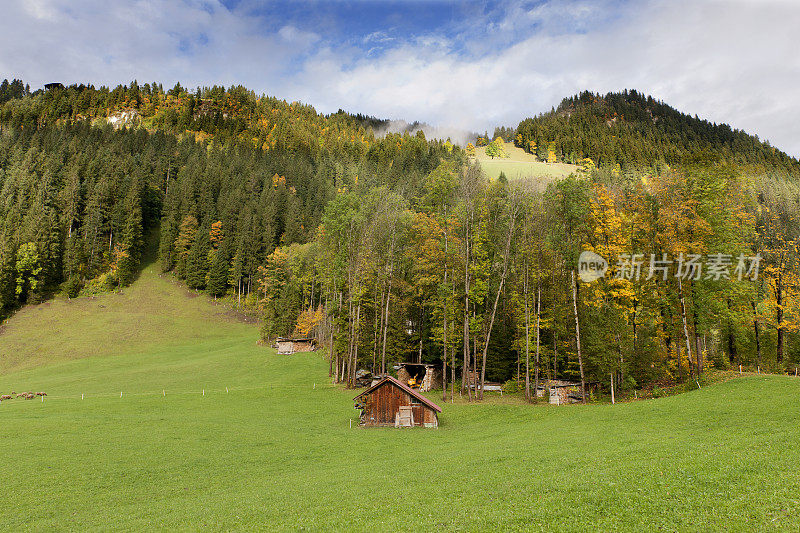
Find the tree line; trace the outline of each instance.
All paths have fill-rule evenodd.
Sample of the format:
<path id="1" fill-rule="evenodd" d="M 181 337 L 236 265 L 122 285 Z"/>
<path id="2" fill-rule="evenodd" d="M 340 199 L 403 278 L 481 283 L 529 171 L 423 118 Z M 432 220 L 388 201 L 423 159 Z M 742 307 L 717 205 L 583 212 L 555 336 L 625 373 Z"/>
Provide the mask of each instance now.
<path id="1" fill-rule="evenodd" d="M 302 246 L 280 247 L 269 257 L 258 281 L 265 313 L 264 336 L 315 333 L 330 346 L 330 375 L 353 386 L 359 368 L 383 374 L 394 360 L 440 364 L 450 383 L 449 393 L 481 396 L 484 382 L 514 380 L 529 396 L 545 377 L 607 383 L 610 374 L 619 389 L 695 380 L 707 369 L 740 365 L 780 370 L 796 365 L 800 356 L 798 340 L 798 185 L 766 176 L 753 177 L 707 153 L 679 168 L 626 181 L 605 180 L 602 173 L 583 174 L 548 184 L 526 180 L 487 180 L 478 167 L 458 167 L 446 162 L 431 172 L 417 196 L 405 196 L 385 187 L 359 189 L 338 195 L 327 205 L 314 240 Z M 609 260 L 607 275 L 591 283 L 581 282 L 578 261 L 583 251 L 591 251 Z"/>

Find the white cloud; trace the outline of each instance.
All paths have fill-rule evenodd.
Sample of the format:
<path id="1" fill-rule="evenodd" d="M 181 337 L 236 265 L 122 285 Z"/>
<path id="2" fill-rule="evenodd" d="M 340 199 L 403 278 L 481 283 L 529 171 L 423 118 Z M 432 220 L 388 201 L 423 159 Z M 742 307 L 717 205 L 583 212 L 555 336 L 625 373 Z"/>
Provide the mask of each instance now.
<path id="1" fill-rule="evenodd" d="M 56 17 L 56 12 L 48 0 L 30 0 L 22 4 L 26 12 L 36 19 L 41 20 L 48 20 L 53 21 Z"/>
<path id="2" fill-rule="evenodd" d="M 268 20 L 242 8 L 230 12 L 216 0 L 157 0 L 115 1 L 21 0 L 6 7 L 0 26 L 0 77 L 21 77 L 35 86 L 51 81 L 115 84 L 135 79 L 185 85 L 238 84 L 291 100 L 301 99 L 328 113 L 341 108 L 388 118 L 426 121 L 434 125 L 482 131 L 498 125 L 511 125 L 558 104 L 561 98 L 585 89 L 602 92 L 633 88 L 663 100 L 681 110 L 752 132 L 796 156 L 800 155 L 800 132 L 794 122 L 800 111 L 796 95 L 800 80 L 800 58 L 795 28 L 800 27 L 800 6 L 796 2 L 769 0 L 734 1 L 652 0 L 621 5 L 607 0 L 554 0 L 531 7 L 523 3 L 504 6 L 503 16 L 474 14 L 440 32 L 401 36 L 375 32 L 356 40 L 337 42 L 327 32 L 285 21 Z"/>
<path id="3" fill-rule="evenodd" d="M 303 31 L 292 25 L 284 25 L 278 32 L 279 36 L 286 42 L 293 46 L 298 46 L 303 49 L 306 49 L 310 46 L 319 41 L 320 37 L 317 33 L 311 32 Z"/>

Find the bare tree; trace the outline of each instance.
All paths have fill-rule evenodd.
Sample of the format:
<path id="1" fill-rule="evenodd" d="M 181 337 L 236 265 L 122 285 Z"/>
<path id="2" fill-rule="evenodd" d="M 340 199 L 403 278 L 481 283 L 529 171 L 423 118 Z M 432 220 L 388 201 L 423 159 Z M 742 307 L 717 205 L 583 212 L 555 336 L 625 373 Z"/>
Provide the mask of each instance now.
<path id="1" fill-rule="evenodd" d="M 578 356 L 581 380 L 581 386 L 582 402 L 586 404 L 586 393 L 584 371 L 581 347 L 581 342 L 579 320 L 577 301 L 577 283 L 574 268 L 571 272 L 574 318 L 575 322 L 577 354 Z"/>
<path id="2" fill-rule="evenodd" d="M 507 276 L 511 253 L 511 246 L 516 227 L 516 223 L 520 208 L 522 191 L 517 187 L 511 187 L 505 203 L 505 209 L 507 220 L 506 236 L 505 245 L 502 254 L 502 268 L 500 280 L 496 293 L 485 340 L 483 348 L 479 399 L 483 400 L 483 392 L 485 381 L 486 362 L 491 335 L 496 315 L 498 305 L 504 286 Z"/>

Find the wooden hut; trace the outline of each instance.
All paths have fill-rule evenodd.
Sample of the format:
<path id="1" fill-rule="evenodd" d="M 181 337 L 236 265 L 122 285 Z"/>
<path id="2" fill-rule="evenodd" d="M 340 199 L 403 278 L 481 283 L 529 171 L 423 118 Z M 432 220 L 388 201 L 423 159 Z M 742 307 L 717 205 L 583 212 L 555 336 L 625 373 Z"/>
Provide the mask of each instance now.
<path id="1" fill-rule="evenodd" d="M 298 352 L 308 352 L 313 351 L 316 347 L 315 339 L 311 338 L 288 338 L 280 337 L 276 340 L 276 344 L 275 346 L 279 354 L 292 354 Z"/>
<path id="2" fill-rule="evenodd" d="M 537 397 L 544 398 L 546 390 L 549 399 L 549 403 L 555 405 L 559 405 L 571 403 L 578 403 L 582 401 L 581 390 L 581 383 L 577 382 L 561 380 L 545 380 L 539 387 L 536 392 Z M 598 383 L 594 382 L 585 382 L 587 395 L 590 395 L 598 390 Z"/>
<path id="3" fill-rule="evenodd" d="M 406 427 L 420 426 L 425 427 L 438 427 L 438 414 L 442 411 L 437 405 L 429 400 L 417 391 L 412 389 L 405 384 L 390 376 L 387 376 L 354 398 L 355 408 L 361 410 L 360 425 L 365 426 L 383 426 Z"/>

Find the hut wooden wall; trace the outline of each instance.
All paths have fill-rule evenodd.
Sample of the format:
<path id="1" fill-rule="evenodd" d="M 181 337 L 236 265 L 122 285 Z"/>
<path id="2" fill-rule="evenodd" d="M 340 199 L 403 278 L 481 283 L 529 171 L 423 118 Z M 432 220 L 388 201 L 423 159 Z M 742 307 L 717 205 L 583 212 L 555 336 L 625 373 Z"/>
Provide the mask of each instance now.
<path id="1" fill-rule="evenodd" d="M 293 353 L 293 343 L 290 341 L 277 341 L 277 352 L 280 354 L 289 354 Z"/>
<path id="2" fill-rule="evenodd" d="M 431 425 L 438 427 L 438 420 L 435 412 L 424 404 L 412 402 L 412 398 L 409 394 L 388 382 L 364 397 L 364 410 L 362 424 L 369 426 L 394 426 L 396 416 L 401 406 L 412 406 L 415 426 Z"/>

